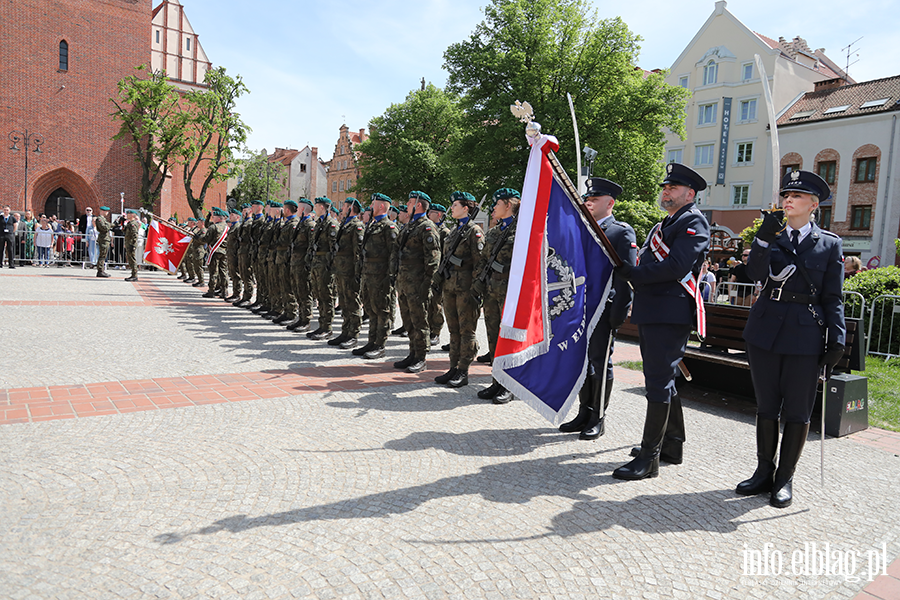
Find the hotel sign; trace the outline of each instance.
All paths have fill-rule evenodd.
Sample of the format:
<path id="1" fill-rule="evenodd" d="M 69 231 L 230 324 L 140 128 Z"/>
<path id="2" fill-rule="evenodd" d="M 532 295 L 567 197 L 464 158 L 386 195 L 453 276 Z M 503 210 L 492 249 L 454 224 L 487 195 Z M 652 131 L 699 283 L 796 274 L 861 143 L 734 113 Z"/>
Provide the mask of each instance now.
<path id="1" fill-rule="evenodd" d="M 727 161 L 728 146 L 728 142 L 730 130 L 730 122 L 732 98 L 723 98 L 723 113 L 720 140 L 720 148 L 716 184 L 725 185 L 725 173 Z"/>

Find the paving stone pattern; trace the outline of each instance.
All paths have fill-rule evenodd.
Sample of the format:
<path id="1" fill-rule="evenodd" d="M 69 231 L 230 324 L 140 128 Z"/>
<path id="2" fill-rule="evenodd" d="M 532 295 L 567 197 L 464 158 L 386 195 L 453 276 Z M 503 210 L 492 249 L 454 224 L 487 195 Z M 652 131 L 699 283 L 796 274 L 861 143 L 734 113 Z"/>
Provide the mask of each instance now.
<path id="1" fill-rule="evenodd" d="M 646 598 L 896 598 L 897 569 L 871 583 L 866 572 L 868 552 L 884 549 L 890 565 L 900 552 L 900 500 L 896 491 L 900 461 L 886 434 L 862 444 L 854 436 L 826 440 L 827 480 L 824 490 L 819 483 L 817 435 L 812 435 L 795 477 L 795 504 L 785 511 L 771 508 L 764 497 L 736 497 L 732 487 L 753 471 L 753 417 L 715 405 L 688 401 L 684 411 L 689 440 L 683 466 L 663 466 L 659 479 L 619 482 L 610 476 L 639 437 L 646 403 L 633 372 L 620 371 L 609 412 L 607 435 L 591 443 L 560 433 L 520 401 L 497 407 L 474 396 L 490 379 L 483 368 L 468 388 L 454 390 L 434 385 L 427 376 L 399 375 L 386 363 L 380 380 L 372 363 L 283 330 L 241 310 L 199 298 L 200 292 L 163 274 L 142 274 L 138 284 L 22 269 L 0 272 L 1 386 L 8 399 L 17 389 L 217 375 L 208 389 L 219 396 L 238 385 L 239 374 L 282 369 L 272 377 L 318 380 L 306 369 L 329 368 L 323 388 L 231 403 L 223 397 L 210 404 L 0 425 L 0 598 Z M 790 555 L 812 542 L 859 556 L 854 577 L 792 575 Z M 781 576 L 746 573 L 747 551 L 783 553 Z M 391 338 L 391 356 L 405 357 L 406 340 Z M 58 297 L 71 305 L 15 304 L 25 302 L 54 302 Z M 630 344 L 619 344 L 621 355 L 636 352 Z M 116 300 L 128 306 L 95 305 Z"/>

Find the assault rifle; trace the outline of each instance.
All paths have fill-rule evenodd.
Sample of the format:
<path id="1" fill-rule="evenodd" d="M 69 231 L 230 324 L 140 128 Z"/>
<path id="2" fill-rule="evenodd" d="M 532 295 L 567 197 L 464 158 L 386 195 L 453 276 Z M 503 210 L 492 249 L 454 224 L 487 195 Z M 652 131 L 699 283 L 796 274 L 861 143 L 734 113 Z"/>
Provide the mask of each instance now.
<path id="1" fill-rule="evenodd" d="M 508 266 L 496 262 L 498 255 L 514 228 L 513 225 L 517 220 L 517 215 L 514 215 L 510 224 L 502 232 L 494 245 L 490 254 L 488 260 L 482 270 L 476 276 L 476 280 L 486 285 L 489 277 L 492 270 L 502 273 Z"/>
<path id="2" fill-rule="evenodd" d="M 449 251 L 443 254 L 442 259 L 437 271 L 438 274 L 445 279 L 450 279 L 450 274 L 449 265 L 462 266 L 462 259 L 454 256 L 457 249 L 467 231 L 473 226 L 473 222 L 479 211 L 477 204 L 473 209 L 469 211 L 469 221 L 464 225 L 462 229 L 458 228 L 450 234 L 456 236 Z"/>

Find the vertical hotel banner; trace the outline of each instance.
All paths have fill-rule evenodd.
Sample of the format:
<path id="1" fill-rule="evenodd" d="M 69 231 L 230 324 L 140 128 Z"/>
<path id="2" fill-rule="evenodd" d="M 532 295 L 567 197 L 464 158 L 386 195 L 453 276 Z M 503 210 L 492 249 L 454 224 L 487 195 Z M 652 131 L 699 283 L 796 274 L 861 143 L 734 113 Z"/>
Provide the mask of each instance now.
<path id="1" fill-rule="evenodd" d="M 725 174 L 727 162 L 728 144 L 730 129 L 731 114 L 732 98 L 728 97 L 723 98 L 723 112 L 720 139 L 720 148 L 716 184 L 725 185 Z"/>

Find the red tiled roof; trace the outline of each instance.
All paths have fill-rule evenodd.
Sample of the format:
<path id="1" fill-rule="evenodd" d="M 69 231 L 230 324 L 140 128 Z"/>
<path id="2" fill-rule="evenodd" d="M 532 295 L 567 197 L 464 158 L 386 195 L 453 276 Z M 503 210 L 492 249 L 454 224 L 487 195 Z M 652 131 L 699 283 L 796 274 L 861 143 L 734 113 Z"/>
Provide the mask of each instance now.
<path id="1" fill-rule="evenodd" d="M 280 162 L 286 166 L 290 166 L 292 161 L 300 152 L 300 151 L 293 149 L 276 148 L 275 153 L 268 155 L 269 162 Z"/>
<path id="2" fill-rule="evenodd" d="M 835 71 L 825 62 L 821 58 L 828 58 L 824 54 L 820 57 L 818 51 L 813 51 L 808 49 L 804 40 L 795 38 L 794 40 L 781 42 L 754 31 L 753 33 L 759 37 L 763 42 L 773 49 L 779 50 L 784 57 L 797 61 L 785 51 L 785 46 L 787 46 L 796 52 L 804 54 L 812 59 L 817 60 L 817 68 L 814 70 L 820 73 L 828 79 L 834 79 L 842 76 L 842 74 Z M 799 41 L 802 47 L 794 45 Z"/>
<path id="3" fill-rule="evenodd" d="M 900 75 L 897 76 L 813 92 L 808 92 L 784 113 L 777 122 L 779 127 L 810 122 L 830 120 L 862 115 L 900 110 Z M 887 99 L 882 105 L 860 108 L 863 103 Z M 825 114 L 826 110 L 847 106 L 845 110 Z M 814 111 L 807 116 L 791 119 L 794 115 L 810 112 Z"/>

